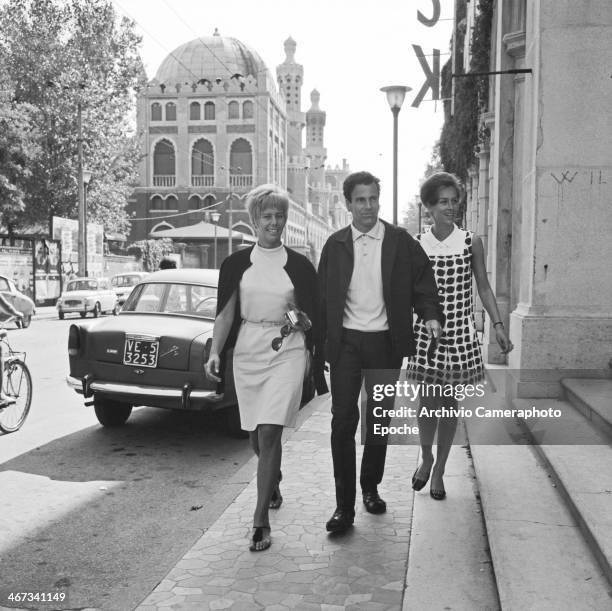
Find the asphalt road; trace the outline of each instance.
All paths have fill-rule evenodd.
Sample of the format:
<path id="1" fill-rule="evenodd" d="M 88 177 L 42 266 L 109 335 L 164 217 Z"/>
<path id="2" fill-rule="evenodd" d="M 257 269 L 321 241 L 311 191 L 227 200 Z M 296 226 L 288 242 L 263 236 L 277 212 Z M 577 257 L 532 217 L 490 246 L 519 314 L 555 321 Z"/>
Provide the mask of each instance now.
<path id="1" fill-rule="evenodd" d="M 68 604 L 61 608 L 98 608 L 116 611 L 130 610 L 140 603 L 236 496 L 252 476 L 251 452 L 247 441 L 229 438 L 214 417 L 146 408 L 135 410 L 124 428 L 107 430 L 98 424 L 92 407 L 83 407 L 83 399 L 66 386 L 67 360 L 66 347 L 68 328 L 73 320 L 35 320 L 28 330 L 11 330 L 8 337 L 14 348 L 25 349 L 35 385 L 32 410 L 21 431 L 0 437 L 0 554 L 1 562 L 0 595 L 13 591 L 43 592 L 60 588 L 68 593 Z M 5 600 L 0 600 L 0 606 L 12 606 Z"/>

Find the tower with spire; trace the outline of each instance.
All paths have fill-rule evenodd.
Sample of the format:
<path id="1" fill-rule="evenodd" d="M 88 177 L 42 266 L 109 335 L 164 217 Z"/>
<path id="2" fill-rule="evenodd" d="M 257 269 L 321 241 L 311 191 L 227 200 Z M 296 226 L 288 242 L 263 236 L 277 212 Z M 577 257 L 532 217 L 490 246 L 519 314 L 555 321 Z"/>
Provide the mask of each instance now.
<path id="1" fill-rule="evenodd" d="M 310 161 L 310 169 L 308 177 L 309 199 L 313 205 L 313 212 L 327 219 L 329 208 L 328 195 L 325 180 L 325 161 L 327 157 L 327 152 L 324 146 L 324 129 L 326 121 L 326 112 L 319 108 L 320 94 L 315 88 L 310 94 L 311 106 L 306 115 L 306 144 L 305 153 Z"/>
<path id="2" fill-rule="evenodd" d="M 283 63 L 277 66 L 277 80 L 281 96 L 286 100 L 287 118 L 288 155 L 293 156 L 298 156 L 302 154 L 302 131 L 305 125 L 305 119 L 304 114 L 301 110 L 301 90 L 303 82 L 303 66 L 295 61 L 295 54 L 297 45 L 295 41 L 290 37 L 283 43 L 286 57 Z"/>

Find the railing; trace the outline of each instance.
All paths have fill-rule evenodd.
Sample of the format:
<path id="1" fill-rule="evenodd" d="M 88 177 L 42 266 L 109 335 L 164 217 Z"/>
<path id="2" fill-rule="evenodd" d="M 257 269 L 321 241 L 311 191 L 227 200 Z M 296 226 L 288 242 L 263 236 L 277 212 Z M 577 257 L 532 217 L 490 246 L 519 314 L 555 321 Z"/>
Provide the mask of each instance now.
<path id="1" fill-rule="evenodd" d="M 230 174 L 230 187 L 251 187 L 253 183 L 253 175 L 242 175 L 244 174 L 238 175 Z"/>
<path id="2" fill-rule="evenodd" d="M 192 187 L 210 187 L 214 186 L 214 175 L 192 175 Z"/>
<path id="3" fill-rule="evenodd" d="M 174 187 L 176 180 L 176 175 L 153 175 L 153 186 L 160 187 Z"/>

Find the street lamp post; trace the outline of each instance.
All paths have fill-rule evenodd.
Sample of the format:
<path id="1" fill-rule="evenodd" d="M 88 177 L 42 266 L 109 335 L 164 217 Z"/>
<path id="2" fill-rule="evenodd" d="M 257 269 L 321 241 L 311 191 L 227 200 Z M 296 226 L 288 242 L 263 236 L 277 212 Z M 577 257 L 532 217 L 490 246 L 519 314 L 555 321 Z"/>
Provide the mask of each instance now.
<path id="1" fill-rule="evenodd" d="M 212 220 L 214 224 L 214 268 L 217 269 L 217 230 L 217 224 L 220 219 L 221 215 L 218 211 L 213 211 L 210 215 Z"/>
<path id="2" fill-rule="evenodd" d="M 232 254 L 232 246 L 233 234 L 232 230 L 233 218 L 233 192 L 230 191 L 228 198 L 229 202 L 228 219 L 228 255 Z M 231 181 L 231 175 L 230 178 Z"/>
<path id="3" fill-rule="evenodd" d="M 398 157 L 398 116 L 406 94 L 412 88 L 405 86 L 387 86 L 380 89 L 385 93 L 393 115 L 393 222 L 397 227 L 398 221 L 398 181 L 397 177 Z"/>

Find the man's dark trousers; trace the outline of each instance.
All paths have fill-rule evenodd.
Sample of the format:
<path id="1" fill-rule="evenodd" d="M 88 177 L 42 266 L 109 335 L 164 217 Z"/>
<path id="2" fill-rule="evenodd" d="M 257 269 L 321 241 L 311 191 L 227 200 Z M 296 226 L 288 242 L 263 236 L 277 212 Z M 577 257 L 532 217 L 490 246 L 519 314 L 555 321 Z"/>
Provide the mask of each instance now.
<path id="1" fill-rule="evenodd" d="M 375 418 L 372 412 L 375 406 L 380 406 L 384 409 L 393 409 L 394 395 L 376 403 L 372 398 L 372 385 L 380 383 L 396 383 L 403 358 L 393 355 L 389 331 L 371 332 L 343 329 L 339 356 L 331 366 L 332 424 L 331 442 L 336 490 L 337 508 L 354 514 L 356 491 L 356 459 L 355 436 L 359 420 L 358 400 L 363 378 L 368 399 L 366 416 L 367 434 L 362 460 L 360 480 L 362 491 L 375 491 L 383 476 L 387 449 L 386 437 L 374 434 L 374 422 L 386 426 L 390 419 L 386 417 Z M 381 376 L 381 370 L 387 370 L 386 375 Z M 368 370 L 379 370 L 376 375 Z"/>

